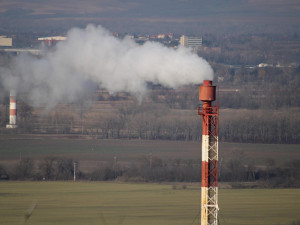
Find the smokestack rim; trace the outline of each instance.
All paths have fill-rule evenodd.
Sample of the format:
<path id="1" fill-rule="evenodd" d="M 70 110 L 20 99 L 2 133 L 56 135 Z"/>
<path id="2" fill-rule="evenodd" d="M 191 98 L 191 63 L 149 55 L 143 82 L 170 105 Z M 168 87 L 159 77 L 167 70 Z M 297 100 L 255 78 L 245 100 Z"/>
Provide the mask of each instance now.
<path id="1" fill-rule="evenodd" d="M 212 86 L 212 80 L 204 80 L 203 82 L 203 86 Z"/>

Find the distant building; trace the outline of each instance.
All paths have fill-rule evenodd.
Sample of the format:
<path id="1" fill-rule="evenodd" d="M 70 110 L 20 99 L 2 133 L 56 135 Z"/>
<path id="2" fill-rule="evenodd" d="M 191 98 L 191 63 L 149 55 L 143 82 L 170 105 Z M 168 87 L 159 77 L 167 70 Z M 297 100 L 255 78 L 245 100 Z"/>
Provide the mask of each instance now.
<path id="1" fill-rule="evenodd" d="M 171 39 L 173 39 L 174 36 L 173 33 L 168 33 L 168 37 Z"/>
<path id="2" fill-rule="evenodd" d="M 118 37 L 119 37 L 119 33 L 115 32 L 114 31 L 113 36 Z"/>
<path id="3" fill-rule="evenodd" d="M 211 47 L 203 46 L 203 52 L 210 53 L 221 53 L 221 48 L 219 47 Z"/>
<path id="4" fill-rule="evenodd" d="M 191 37 L 183 35 L 180 38 L 179 43 L 180 41 L 180 45 L 191 48 L 196 51 L 201 49 L 202 45 L 202 37 Z"/>
<path id="5" fill-rule="evenodd" d="M 50 37 L 44 37 L 38 38 L 38 41 L 41 41 L 44 46 L 45 44 L 49 46 L 51 46 L 57 43 L 57 42 L 66 40 L 67 38 L 63 36 L 54 36 Z"/>
<path id="6" fill-rule="evenodd" d="M 12 47 L 12 38 L 8 38 L 5 36 L 0 36 L 0 46 L 8 47 Z"/>
<path id="7" fill-rule="evenodd" d="M 266 67 L 271 67 L 272 65 L 265 63 L 261 63 L 257 66 L 261 68 Z"/>
<path id="8" fill-rule="evenodd" d="M 166 35 L 164 34 L 158 34 L 157 37 L 159 39 L 165 39 L 166 37 Z"/>
<path id="9" fill-rule="evenodd" d="M 41 51 L 38 49 L 25 49 L 17 48 L 19 49 L 13 48 L 3 48 L 5 49 L 0 49 L 0 53 L 7 53 L 11 54 L 16 55 L 23 53 L 29 53 L 33 55 L 41 55 Z"/>
<path id="10" fill-rule="evenodd" d="M 138 35 L 138 36 L 137 40 L 142 41 L 148 41 L 149 40 L 149 36 L 147 35 Z"/>

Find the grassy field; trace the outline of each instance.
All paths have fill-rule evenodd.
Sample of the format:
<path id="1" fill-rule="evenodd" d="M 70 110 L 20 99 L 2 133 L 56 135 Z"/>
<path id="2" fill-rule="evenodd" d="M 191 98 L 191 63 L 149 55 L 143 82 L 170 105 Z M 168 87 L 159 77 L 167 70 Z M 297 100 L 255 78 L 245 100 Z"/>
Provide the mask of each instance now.
<path id="1" fill-rule="evenodd" d="M 21 224 L 27 209 L 36 201 L 37 205 L 27 224 L 32 225 L 52 224 L 61 225 L 95 225 L 116 225 L 120 224 L 127 225 L 185 225 L 198 224 L 197 216 L 199 216 L 200 190 L 199 186 L 188 186 L 183 190 L 182 184 L 178 184 L 175 190 L 171 184 L 140 184 L 118 183 L 90 182 L 0 182 L 0 225 L 7 225 Z M 235 225 L 268 225 L 289 224 L 293 221 L 300 220 L 300 189 L 245 189 L 241 190 L 221 189 L 219 193 L 219 212 L 220 224 Z"/>

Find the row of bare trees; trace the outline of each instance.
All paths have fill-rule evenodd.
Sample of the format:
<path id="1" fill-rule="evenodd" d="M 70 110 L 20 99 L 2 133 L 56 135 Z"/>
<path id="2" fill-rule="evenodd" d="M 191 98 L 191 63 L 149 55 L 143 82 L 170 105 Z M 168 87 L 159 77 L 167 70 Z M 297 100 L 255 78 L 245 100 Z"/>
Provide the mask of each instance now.
<path id="1" fill-rule="evenodd" d="M 77 121 L 74 119 L 76 115 L 68 114 L 64 112 L 57 112 L 47 117 L 43 123 L 36 123 L 34 116 L 27 120 L 22 118 L 19 122 L 19 127 L 18 132 L 33 133 L 78 134 L 91 135 L 101 139 L 141 139 L 154 140 L 158 139 L 169 140 L 182 140 L 189 141 L 201 140 L 201 118 L 192 110 L 182 111 L 178 114 L 161 104 L 150 103 L 139 105 L 140 104 L 125 105 L 109 115 L 96 118 L 87 116 L 82 120 Z M 277 110 L 257 109 L 255 110 L 221 109 L 220 114 L 219 137 L 221 141 L 232 142 L 263 143 L 289 143 L 300 144 L 300 120 L 300 110 L 296 108 L 292 108 L 287 111 L 285 109 Z"/>
<path id="2" fill-rule="evenodd" d="M 236 114 L 234 118 L 226 119 L 221 119 L 220 124 L 220 136 L 221 140 L 229 142 L 273 143 L 299 143 L 300 137 L 300 129 L 298 125 L 300 122 L 299 111 L 291 109 L 288 113 L 284 110 L 278 111 L 263 110 L 259 111 L 258 110 L 246 111 L 239 114 Z M 234 114 L 234 111 L 231 112 Z"/>
<path id="3" fill-rule="evenodd" d="M 0 165 L 0 179 L 13 180 L 73 180 L 74 170 L 74 162 L 79 170 L 76 170 L 76 178 L 80 180 L 105 181 L 110 180 L 116 180 L 142 182 L 162 182 L 166 181 L 175 182 L 201 182 L 201 159 L 174 159 L 164 160 L 158 157 L 144 158 L 131 163 L 103 162 L 94 170 L 84 173 L 80 171 L 80 166 L 78 162 L 68 158 L 48 157 L 38 161 L 28 158 L 23 159 L 16 165 L 12 168 L 8 169 Z M 245 164 L 245 160 L 237 155 L 225 163 L 220 163 L 219 181 L 224 182 L 256 182 L 255 187 L 300 187 L 300 164 L 299 160 L 293 160 L 281 165 L 276 165 L 273 160 L 267 160 L 264 168 L 258 167 L 253 163 Z"/>
<path id="4" fill-rule="evenodd" d="M 280 62 L 283 63 L 298 62 L 299 54 L 295 49 L 300 43 L 298 34 L 291 35 L 263 34 L 261 35 L 245 34 L 222 36 L 216 36 L 209 34 L 211 35 L 204 35 L 203 40 L 203 44 L 207 49 L 199 52 L 199 55 L 210 61 L 226 64 L 237 65 L 256 65 L 262 62 L 271 63 L 276 63 Z"/>
<path id="5" fill-rule="evenodd" d="M 6 170 L 4 166 L 0 166 L 0 176 L 2 179 L 23 180 L 70 180 L 73 178 L 74 168 L 74 163 L 78 163 L 71 159 L 65 158 L 52 157 L 48 157 L 40 161 L 35 161 L 30 158 L 25 158 L 21 160 L 13 167 Z"/>

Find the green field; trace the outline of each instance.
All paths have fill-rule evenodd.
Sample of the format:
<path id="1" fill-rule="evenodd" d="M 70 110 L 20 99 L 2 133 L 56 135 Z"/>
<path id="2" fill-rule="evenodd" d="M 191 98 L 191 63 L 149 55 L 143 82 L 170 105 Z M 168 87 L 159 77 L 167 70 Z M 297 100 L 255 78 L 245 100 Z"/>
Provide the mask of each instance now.
<path id="1" fill-rule="evenodd" d="M 91 225 L 95 224 L 104 225 L 117 224 L 130 225 L 185 225 L 198 224 L 197 216 L 199 216 L 200 204 L 200 187 L 187 185 L 186 189 L 182 188 L 182 184 L 177 184 L 176 189 L 170 184 L 141 184 L 93 182 L 0 182 L 0 225 L 7 225 L 22 224 L 27 209 L 36 202 L 37 206 L 27 223 L 29 225 L 55 224 L 60 225 Z M 219 212 L 220 224 L 235 225 L 251 225 L 255 224 L 266 225 L 290 224 L 294 221 L 300 221 L 300 189 L 220 189 L 219 194 Z"/>

